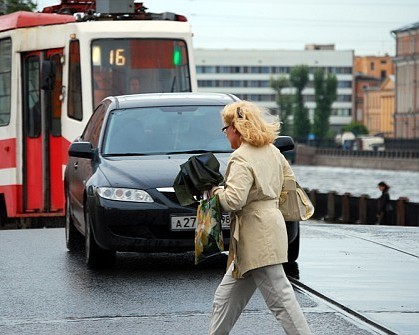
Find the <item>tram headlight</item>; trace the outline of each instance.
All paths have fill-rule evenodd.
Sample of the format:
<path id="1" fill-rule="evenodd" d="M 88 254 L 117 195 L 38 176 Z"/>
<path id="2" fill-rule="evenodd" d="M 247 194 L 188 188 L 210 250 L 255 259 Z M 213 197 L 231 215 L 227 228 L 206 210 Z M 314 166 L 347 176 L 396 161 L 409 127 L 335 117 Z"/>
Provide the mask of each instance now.
<path id="1" fill-rule="evenodd" d="M 100 197 L 111 200 L 121 201 L 134 202 L 149 203 L 153 203 L 154 201 L 153 199 L 146 191 L 137 189 L 122 188 L 102 187 L 98 187 L 97 192 Z"/>

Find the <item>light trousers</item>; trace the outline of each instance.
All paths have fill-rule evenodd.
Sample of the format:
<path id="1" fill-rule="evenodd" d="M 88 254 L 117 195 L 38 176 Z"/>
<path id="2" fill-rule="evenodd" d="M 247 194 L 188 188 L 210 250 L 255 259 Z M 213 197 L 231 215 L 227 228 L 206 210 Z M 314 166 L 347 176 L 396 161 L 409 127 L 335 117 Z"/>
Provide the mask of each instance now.
<path id="1" fill-rule="evenodd" d="M 268 266 L 252 270 L 247 273 L 244 278 L 236 279 L 232 277 L 233 263 L 224 276 L 222 281 L 216 290 L 213 307 L 213 312 L 209 335 L 227 335 L 233 327 L 240 315 L 257 288 L 259 289 L 268 307 L 281 324 L 287 334 L 291 335 L 305 335 L 312 334 L 302 311 L 297 301 L 292 287 L 283 269 L 282 264 Z"/>

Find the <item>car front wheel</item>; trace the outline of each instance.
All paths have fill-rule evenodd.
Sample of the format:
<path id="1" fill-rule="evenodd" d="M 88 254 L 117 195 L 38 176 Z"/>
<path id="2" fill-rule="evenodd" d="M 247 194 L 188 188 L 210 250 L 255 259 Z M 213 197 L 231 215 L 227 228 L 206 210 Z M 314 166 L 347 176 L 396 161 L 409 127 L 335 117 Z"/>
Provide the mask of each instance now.
<path id="1" fill-rule="evenodd" d="M 114 265 L 116 257 L 116 252 L 112 250 L 107 250 L 102 248 L 96 243 L 92 229 L 91 217 L 86 205 L 85 218 L 86 225 L 85 234 L 85 240 L 86 264 L 90 269 L 97 268 L 106 268 L 111 267 Z"/>

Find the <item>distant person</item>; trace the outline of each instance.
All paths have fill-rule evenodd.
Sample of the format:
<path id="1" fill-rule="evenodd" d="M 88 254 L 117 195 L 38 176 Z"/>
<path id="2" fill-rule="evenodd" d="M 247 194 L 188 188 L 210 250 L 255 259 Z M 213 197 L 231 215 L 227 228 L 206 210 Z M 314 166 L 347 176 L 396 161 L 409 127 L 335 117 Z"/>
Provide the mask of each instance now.
<path id="1" fill-rule="evenodd" d="M 135 77 L 131 77 L 129 81 L 129 94 L 135 94 L 140 93 L 141 87 L 139 78 Z"/>
<path id="2" fill-rule="evenodd" d="M 390 225 L 392 222 L 392 215 L 393 209 L 390 201 L 390 197 L 389 192 L 390 186 L 388 185 L 383 181 L 379 183 L 378 182 L 378 187 L 382 193 L 379 199 L 379 210 L 377 216 L 378 219 L 377 224 Z"/>

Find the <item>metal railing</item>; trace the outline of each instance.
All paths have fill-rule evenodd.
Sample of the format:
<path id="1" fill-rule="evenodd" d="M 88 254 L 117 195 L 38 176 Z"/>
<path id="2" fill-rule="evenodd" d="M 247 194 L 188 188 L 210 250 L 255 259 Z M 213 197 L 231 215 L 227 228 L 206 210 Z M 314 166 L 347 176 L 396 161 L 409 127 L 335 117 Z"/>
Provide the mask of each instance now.
<path id="1" fill-rule="evenodd" d="M 391 151 L 387 150 L 383 151 L 377 151 L 355 150 L 346 150 L 334 148 L 326 148 L 318 147 L 315 154 L 320 155 L 340 156 L 359 157 L 387 158 L 394 159 L 394 158 L 409 159 L 419 159 L 419 151 Z"/>
<path id="2" fill-rule="evenodd" d="M 353 196 L 349 193 L 345 193 L 341 195 L 335 192 L 321 193 L 316 190 L 306 190 L 315 208 L 313 219 L 323 220 L 327 222 L 351 224 L 361 224 L 372 225 L 378 222 L 377 216 L 379 207 L 379 200 L 371 198 L 367 195 Z M 400 197 L 399 199 L 390 201 L 392 209 L 389 214 L 388 225 L 409 226 L 419 226 L 419 203 L 411 203 L 406 197 Z"/>

